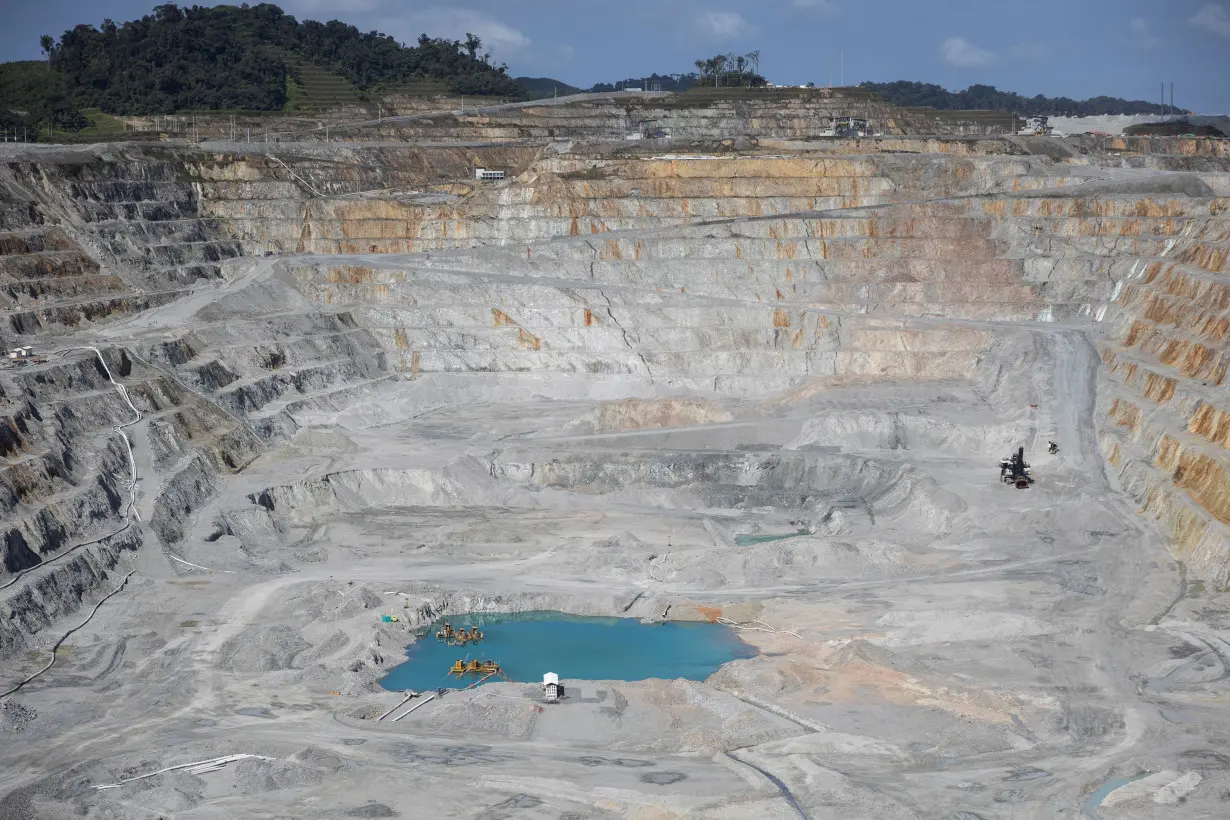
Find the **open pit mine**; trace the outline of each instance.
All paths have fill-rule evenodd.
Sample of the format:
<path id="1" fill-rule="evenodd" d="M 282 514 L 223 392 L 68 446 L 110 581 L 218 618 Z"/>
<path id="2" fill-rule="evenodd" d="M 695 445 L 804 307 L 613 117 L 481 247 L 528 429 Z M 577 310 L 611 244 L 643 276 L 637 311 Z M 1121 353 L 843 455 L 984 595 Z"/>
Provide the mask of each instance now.
<path id="1" fill-rule="evenodd" d="M 425 113 L 259 141 L 0 147 L 0 506 L 0 818 L 850 818 L 1220 818 L 1230 809 L 1230 141 L 1185 138 L 1005 137 L 926 133 L 903 112 L 880 110 L 881 138 L 819 137 L 829 111 L 802 91 L 764 103 L 630 95 Z M 667 123 L 670 138 L 625 139 L 642 119 Z"/>

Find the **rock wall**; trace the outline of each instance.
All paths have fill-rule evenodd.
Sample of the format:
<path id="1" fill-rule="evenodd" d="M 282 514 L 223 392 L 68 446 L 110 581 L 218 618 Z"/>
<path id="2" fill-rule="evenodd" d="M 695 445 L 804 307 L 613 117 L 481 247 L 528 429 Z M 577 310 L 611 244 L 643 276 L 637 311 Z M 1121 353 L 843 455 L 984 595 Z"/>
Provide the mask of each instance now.
<path id="1" fill-rule="evenodd" d="M 1125 490 L 1170 528 L 1176 553 L 1204 577 L 1227 582 L 1226 488 L 1228 411 L 1222 398 L 1227 357 L 1227 199 L 1216 195 L 1225 182 L 1214 155 L 1206 151 L 1188 175 L 1132 178 L 1109 187 L 1087 173 L 1088 154 L 1062 164 L 1036 158 L 965 160 L 861 158 L 819 162 L 790 159 L 635 160 L 573 167 L 566 158 L 511 191 L 520 201 L 503 212 L 567 237 L 545 244 L 509 234 L 477 240 L 504 244 L 386 262 L 296 265 L 292 270 L 302 292 L 326 304 L 352 306 L 388 353 L 392 366 L 417 378 L 464 372 L 582 374 L 593 382 L 639 380 L 663 391 L 704 391 L 732 397 L 756 397 L 812 379 L 978 378 L 1001 325 L 1071 325 L 1103 340 L 1103 447 Z M 1146 162 L 1186 169 L 1191 156 L 1182 141 L 1129 143 L 1097 160 L 1114 169 Z M 801 199 L 820 196 L 831 183 L 830 193 L 866 192 L 856 215 L 836 202 L 829 212 L 800 218 Z M 917 201 L 927 191 L 952 198 Z M 950 321 L 986 323 L 960 329 Z M 670 232 L 651 227 L 674 222 Z"/>
<path id="2" fill-rule="evenodd" d="M 990 341 L 989 329 L 963 329 L 930 321 L 938 318 L 998 322 L 1092 322 L 1131 268 L 1120 252 L 1158 253 L 1209 203 L 1125 198 L 1100 200 L 1092 209 L 1071 199 L 1029 196 L 863 208 L 859 214 L 738 220 L 643 234 L 564 239 L 528 248 L 482 248 L 396 261 L 346 265 L 298 264 L 292 269 L 302 292 L 326 304 L 362 307 L 363 320 L 404 369 L 416 373 L 472 369 L 515 370 L 531 361 L 533 370 L 603 373 L 647 373 L 676 385 L 724 384 L 737 393 L 764 378 L 785 385 L 809 376 L 965 375 Z M 496 270 L 521 274 L 512 282 L 482 275 Z M 719 350 L 742 358 L 722 361 Z"/>
<path id="3" fill-rule="evenodd" d="M 0 368 L 0 456 L 0 507 L 5 524 L 0 560 L 0 655 L 19 651 L 33 633 L 103 594 L 111 584 L 111 570 L 144 541 L 145 528 L 135 525 L 131 506 L 133 467 L 127 444 L 151 464 L 137 470 L 149 503 L 143 514 L 151 530 L 165 546 L 178 538 L 176 523 L 187 519 L 208 496 L 208 488 L 187 479 L 195 473 L 234 473 L 250 461 L 259 441 L 249 430 L 160 371 L 145 365 L 134 350 L 109 346 L 97 336 L 99 328 L 175 300 L 195 283 L 220 279 L 220 262 L 242 251 L 217 224 L 201 217 L 186 165 L 162 152 L 44 151 L 0 164 L 0 279 L 5 297 L 0 335 L 6 349 L 32 343 L 36 359 Z M 125 385 L 140 418 L 108 378 L 108 372 Z M 106 366 L 82 342 L 101 349 Z"/>
<path id="4" fill-rule="evenodd" d="M 581 94 L 565 99 L 473 107 L 451 106 L 432 111 L 339 127 L 337 132 L 343 139 L 419 141 L 537 141 L 559 139 L 588 139 L 619 140 L 651 130 L 664 129 L 676 140 L 708 140 L 747 137 L 814 138 L 824 135 L 834 116 L 852 116 L 870 120 L 879 132 L 906 133 L 908 128 L 928 121 L 856 89 L 718 89 L 684 94 L 654 93 Z M 323 130 L 297 132 L 287 138 L 311 140 L 325 139 Z"/>
<path id="5" fill-rule="evenodd" d="M 1172 534 L 1175 556 L 1188 562 L 1195 571 L 1225 585 L 1230 579 L 1230 410 L 1225 384 L 1230 357 L 1230 276 L 1230 202 L 1220 199 L 1209 202 L 1202 216 L 1189 222 L 1156 254 L 1134 258 L 1106 318 L 1114 334 L 1099 347 L 1108 375 L 1102 394 L 1109 411 L 1102 438 L 1103 450 L 1129 493 L 1140 503 L 1142 511 L 1161 520 Z"/>
<path id="6" fill-rule="evenodd" d="M 49 350 L 96 342 L 109 326 L 201 298 L 191 325 L 147 335 L 129 328 L 123 345 L 100 344 L 111 370 L 127 387 L 143 419 L 125 430 L 140 455 L 145 530 L 164 548 L 174 548 L 212 498 L 270 442 L 292 435 L 314 414 L 337 414 L 405 379 L 435 399 L 516 394 L 609 399 L 693 397 L 759 401 L 824 384 L 950 381 L 968 386 L 1013 422 L 1030 417 L 1008 385 L 1011 356 L 1043 356 L 1054 333 L 1085 332 L 1101 340 L 1102 447 L 1127 493 L 1171 530 L 1175 553 L 1206 578 L 1230 581 L 1229 408 L 1224 398 L 1230 301 L 1227 155 L 1220 143 L 1175 139 L 1094 139 L 1061 142 L 906 140 L 807 143 L 806 99 L 765 125 L 789 152 L 751 157 L 716 143 L 686 159 L 638 147 L 514 145 L 480 147 L 299 146 L 248 152 L 125 146 L 5 153 L 0 177 L 0 343 Z M 0 654 L 18 650 L 26 636 L 100 592 L 112 567 L 141 543 L 140 532 L 124 530 L 131 469 L 118 427 L 132 416 L 91 352 L 69 352 L 0 371 L 0 504 L 4 505 L 0 606 L 23 613 L 0 639 Z M 877 441 L 898 437 L 993 449 L 1016 428 L 978 437 L 894 421 L 892 425 L 837 416 L 800 434 L 799 445 L 827 446 L 848 428 Z M 662 103 L 648 97 L 617 115 L 610 100 L 492 112 L 535 134 L 568 117 L 617 130 Z M 685 116 L 699 139 L 733 116 L 720 106 L 700 106 Z M 468 179 L 475 163 L 509 169 L 508 182 L 479 186 Z M 756 102 L 735 101 L 740 121 L 758 121 Z M 446 126 L 482 136 L 488 126 L 456 121 Z M 302 253 L 291 260 L 262 260 L 267 251 Z"/>

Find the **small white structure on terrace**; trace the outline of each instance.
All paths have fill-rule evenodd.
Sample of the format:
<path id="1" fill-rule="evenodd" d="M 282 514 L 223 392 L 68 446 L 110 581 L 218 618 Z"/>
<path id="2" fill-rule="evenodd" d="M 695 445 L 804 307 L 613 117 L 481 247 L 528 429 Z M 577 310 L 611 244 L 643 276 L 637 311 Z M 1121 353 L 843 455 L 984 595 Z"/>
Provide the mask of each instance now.
<path id="1" fill-rule="evenodd" d="M 506 177 L 506 172 L 502 170 L 497 170 L 480 167 L 475 167 L 475 180 L 480 181 L 485 181 L 504 180 Z"/>
<path id="2" fill-rule="evenodd" d="M 1025 128 L 1017 133 L 1018 135 L 1029 136 L 1064 136 L 1051 126 L 1049 116 L 1034 116 L 1029 119 Z"/>
<path id="3" fill-rule="evenodd" d="M 17 347 L 9 352 L 9 359 L 17 361 L 28 359 L 33 356 L 33 346 Z"/>
<path id="4" fill-rule="evenodd" d="M 853 137 L 858 138 L 875 136 L 874 132 L 867 120 L 850 116 L 833 116 L 829 128 L 822 132 L 822 136 L 831 137 Z"/>
<path id="5" fill-rule="evenodd" d="M 563 688 L 559 683 L 559 678 L 557 673 L 549 672 L 544 675 L 543 683 L 544 697 L 547 703 L 557 703 L 563 694 Z"/>

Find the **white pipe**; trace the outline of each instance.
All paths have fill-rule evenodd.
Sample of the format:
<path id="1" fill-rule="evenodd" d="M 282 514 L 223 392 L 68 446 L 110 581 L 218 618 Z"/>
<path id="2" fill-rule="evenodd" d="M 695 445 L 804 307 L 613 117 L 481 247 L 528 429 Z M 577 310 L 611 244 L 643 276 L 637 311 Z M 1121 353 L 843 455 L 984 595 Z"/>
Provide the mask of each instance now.
<path id="1" fill-rule="evenodd" d="M 432 694 L 419 703 L 413 706 L 405 712 L 393 719 L 393 722 L 397 722 L 409 714 L 432 700 L 436 698 L 436 694 Z"/>
<path id="2" fill-rule="evenodd" d="M 408 690 L 403 700 L 378 717 L 376 720 L 380 721 L 387 717 L 390 714 L 398 709 L 417 694 Z"/>
<path id="3" fill-rule="evenodd" d="M 122 780 L 112 784 L 93 786 L 97 790 L 104 790 L 118 788 L 123 785 L 172 771 L 188 769 L 195 773 L 199 771 L 214 771 L 230 763 L 246 759 L 272 760 L 276 758 L 259 755 L 241 753 L 228 756 L 176 765 L 145 774 Z"/>
<path id="4" fill-rule="evenodd" d="M 170 559 L 185 565 L 205 571 L 210 572 L 215 571 L 210 568 L 193 563 L 187 561 L 174 555 L 167 553 L 167 555 Z M 222 572 L 229 574 L 235 574 L 235 572 L 230 570 L 222 570 Z"/>
<path id="5" fill-rule="evenodd" d="M 106 600 L 123 590 L 128 580 L 137 570 L 133 570 L 124 576 L 117 588 L 98 601 L 88 617 L 79 625 L 69 630 L 54 644 L 51 650 L 51 659 L 47 665 L 23 680 L 4 693 L 0 693 L 0 700 L 15 693 L 27 684 L 51 669 L 55 664 L 57 657 L 56 653 L 59 648 L 68 637 L 88 624 Z"/>
<path id="6" fill-rule="evenodd" d="M 309 183 L 297 174 L 285 163 L 274 155 L 270 154 L 268 156 L 287 170 L 292 177 L 302 183 L 311 192 L 318 198 L 323 198 L 323 195 L 318 191 Z"/>
<path id="7" fill-rule="evenodd" d="M 141 521 L 137 503 L 137 473 L 135 459 L 130 442 L 122 430 L 141 421 L 143 417 L 133 403 L 125 386 L 116 381 L 107 363 L 98 348 L 91 346 L 81 346 L 54 351 L 58 356 L 77 350 L 90 350 L 97 356 L 110 383 L 115 386 L 134 414 L 133 420 L 114 428 L 126 446 L 130 464 L 130 501 L 125 514 L 125 525 L 111 534 L 90 541 L 84 542 L 62 552 L 54 557 L 13 575 L 9 580 L 0 585 L 0 590 L 13 585 L 23 576 L 64 557 L 81 548 L 115 536 L 125 531 L 131 524 L 131 518 Z M 190 562 L 168 553 L 168 557 L 183 564 L 209 572 L 214 570 Z M 233 571 L 223 570 L 230 575 Z"/>
<path id="8" fill-rule="evenodd" d="M 754 620 L 742 623 L 736 622 L 723 617 L 718 617 L 716 622 L 732 629 L 748 631 L 766 632 L 772 634 L 785 634 L 793 636 L 804 641 L 809 640 L 795 632 L 788 630 L 775 628 L 760 620 Z"/>
<path id="9" fill-rule="evenodd" d="M 173 555 L 168 555 L 169 558 L 182 564 L 195 568 L 207 571 L 212 571 L 206 567 L 186 561 Z"/>

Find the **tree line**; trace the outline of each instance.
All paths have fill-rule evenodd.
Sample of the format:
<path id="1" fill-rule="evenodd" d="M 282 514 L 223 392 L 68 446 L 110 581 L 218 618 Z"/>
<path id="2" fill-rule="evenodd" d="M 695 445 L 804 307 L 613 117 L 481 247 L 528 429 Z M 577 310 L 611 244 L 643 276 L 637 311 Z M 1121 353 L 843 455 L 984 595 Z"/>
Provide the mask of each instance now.
<path id="1" fill-rule="evenodd" d="M 683 92 L 695 87 L 765 87 L 769 82 L 759 73 L 760 51 L 755 50 L 746 54 L 720 54 L 711 58 L 695 60 L 696 72 L 665 74 L 654 73 L 645 77 L 630 78 L 611 83 L 598 83 L 589 88 L 590 92 L 605 92 L 618 91 L 627 88 L 655 89 L 670 92 Z"/>
<path id="2" fill-rule="evenodd" d="M 699 73 L 696 85 L 702 87 L 762 87 L 767 85 L 767 80 L 759 74 L 760 51 L 758 49 L 745 54 L 719 54 L 709 59 L 701 59 L 694 61 Z"/>
<path id="3" fill-rule="evenodd" d="M 363 31 L 339 21 L 299 21 L 272 4 L 203 7 L 168 4 L 156 6 L 152 14 L 120 25 L 107 18 L 99 28 L 80 24 L 57 38 L 45 34 L 39 39 L 50 71 L 9 106 L 27 112 L 27 117 L 57 118 L 60 127 L 82 108 L 96 108 L 113 115 L 142 115 L 217 109 L 278 110 L 287 104 L 288 77 L 296 61 L 314 64 L 345 78 L 362 92 L 373 92 L 414 79 L 444 80 L 452 93 L 522 97 L 525 90 L 484 52 L 480 38 L 470 33 L 464 41 L 421 36 L 415 44 L 406 47 L 387 34 Z"/>
<path id="4" fill-rule="evenodd" d="M 31 61 L 0 63 L 0 131 L 23 127 L 32 137 L 36 136 L 41 123 L 62 128 L 77 128 L 89 125 L 71 101 L 72 96 L 63 77 L 51 71 L 45 62 Z"/>
<path id="5" fill-rule="evenodd" d="M 655 88 L 669 92 L 683 92 L 697 85 L 700 74 L 694 73 L 659 74 L 655 72 L 650 75 L 642 77 L 628 78 L 608 83 L 597 82 L 588 90 L 596 93 L 618 91 L 627 88 L 639 88 L 648 89 Z"/>
<path id="6" fill-rule="evenodd" d="M 871 90 L 892 104 L 904 107 L 930 107 L 943 110 L 996 110 L 1016 113 L 1023 116 L 1079 116 L 1155 114 L 1162 113 L 1159 104 L 1104 96 L 1079 101 L 1064 97 L 1051 98 L 1041 95 L 1027 97 L 1011 92 L 1001 91 L 990 85 L 972 85 L 963 91 L 951 92 L 938 85 L 918 82 L 897 81 L 889 83 L 863 82 L 861 86 Z"/>

